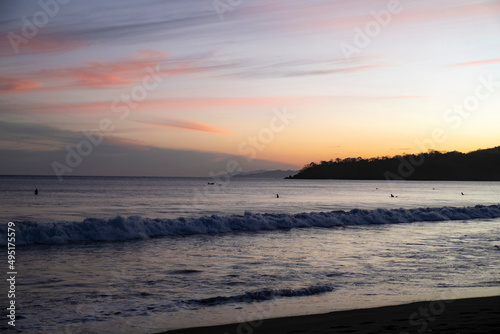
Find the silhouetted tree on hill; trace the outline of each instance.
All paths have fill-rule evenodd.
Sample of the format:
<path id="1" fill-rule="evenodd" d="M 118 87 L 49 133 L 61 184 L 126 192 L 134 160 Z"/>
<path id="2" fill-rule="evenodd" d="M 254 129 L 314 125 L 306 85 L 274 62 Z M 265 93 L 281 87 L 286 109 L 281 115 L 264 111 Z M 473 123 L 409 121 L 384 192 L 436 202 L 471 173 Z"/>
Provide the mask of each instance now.
<path id="1" fill-rule="evenodd" d="M 427 153 L 404 155 L 399 155 L 392 157 L 381 157 L 367 159 L 357 158 L 351 158 L 323 161 L 319 164 L 312 162 L 302 168 L 298 174 L 286 178 L 299 179 L 356 179 L 367 180 L 396 179 L 419 180 L 465 180 L 488 181 L 500 181 L 500 146 L 494 148 L 474 151 L 466 154 L 456 151 L 444 153 L 437 151 L 431 151 Z"/>

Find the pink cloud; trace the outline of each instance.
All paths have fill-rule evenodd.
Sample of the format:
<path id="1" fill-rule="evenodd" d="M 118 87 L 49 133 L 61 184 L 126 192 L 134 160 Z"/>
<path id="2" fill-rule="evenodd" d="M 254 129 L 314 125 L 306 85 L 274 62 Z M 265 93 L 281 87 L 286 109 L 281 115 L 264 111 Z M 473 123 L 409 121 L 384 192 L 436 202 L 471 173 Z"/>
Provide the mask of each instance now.
<path id="1" fill-rule="evenodd" d="M 162 119 L 164 120 L 144 121 L 139 121 L 135 120 L 135 122 L 151 125 L 162 127 L 183 129 L 185 130 L 189 130 L 205 132 L 219 134 L 223 134 L 227 135 L 232 133 L 225 129 L 217 127 L 212 126 L 194 121 L 186 120 Z"/>
<path id="2" fill-rule="evenodd" d="M 422 98 L 426 96 L 255 96 L 253 97 L 230 97 L 208 98 L 175 98 L 147 99 L 138 103 L 136 108 L 127 108 L 132 113 L 141 113 L 153 110 L 167 113 L 188 110 L 234 109 L 239 111 L 241 108 L 260 107 L 264 107 L 270 109 L 285 106 L 308 106 L 316 104 L 330 104 L 336 101 L 343 99 L 359 101 L 361 99 L 378 99 L 382 98 L 395 99 L 409 99 Z M 34 112 L 48 114 L 86 114 L 93 113 L 114 114 L 112 112 L 128 105 L 124 102 L 119 100 L 115 103 L 107 101 L 74 103 L 68 104 L 43 104 L 18 106 L 16 113 L 32 113 Z M 169 123 L 164 125 L 190 128 L 190 127 L 202 129 L 202 126 L 197 126 L 193 123 L 183 123 L 179 121 L 179 123 Z M 156 121 L 149 123 L 158 125 Z"/>
<path id="3" fill-rule="evenodd" d="M 210 98 L 175 98 L 153 99 L 147 99 L 139 103 L 137 108 L 127 108 L 132 112 L 136 111 L 153 110 L 166 111 L 164 112 L 174 111 L 198 109 L 204 110 L 222 108 L 268 107 L 270 108 L 288 105 L 299 105 L 308 104 L 323 100 L 330 99 L 329 97 L 323 97 L 319 96 L 311 97 L 289 96 L 269 96 L 265 97 L 232 97 Z M 128 106 L 124 103 L 117 99 L 117 103 L 105 102 L 88 102 L 65 104 L 38 104 L 35 109 L 34 106 L 27 106 L 17 112 L 31 112 L 35 111 L 49 114 L 66 113 L 110 113 L 119 108 Z"/>
<path id="4" fill-rule="evenodd" d="M 147 49 L 149 50 L 140 50 L 133 56 L 128 59 L 111 62 L 107 62 L 89 61 L 78 67 L 60 68 L 44 70 L 23 74 L 24 77 L 29 77 L 31 81 L 35 81 L 44 83 L 32 88 L 38 88 L 36 92 L 42 92 L 58 90 L 67 90 L 87 88 L 98 89 L 128 88 L 141 81 L 151 73 L 159 77 L 180 75 L 200 72 L 209 70 L 201 66 L 195 64 L 191 61 L 173 65 L 167 65 L 164 63 L 167 58 L 167 54 L 157 50 Z"/>
<path id="5" fill-rule="evenodd" d="M 30 91 L 37 88 L 43 84 L 41 82 L 29 79 L 12 77 L 5 76 L 0 74 L 0 93 L 3 92 L 9 93 L 26 91 Z"/>
<path id="6" fill-rule="evenodd" d="M 134 83 L 142 80 L 147 73 L 147 68 L 154 68 L 158 62 L 165 60 L 166 55 L 159 51 L 153 52 L 153 50 L 142 50 L 130 59 L 113 62 L 86 62 L 83 66 L 58 69 L 44 70 L 34 73 L 34 77 L 39 77 L 43 81 L 58 83 L 59 82 L 64 82 L 64 86 L 71 88 L 93 88 L 97 89 L 130 87 Z M 161 73 L 155 72 L 158 75 L 162 75 L 171 74 L 166 70 L 162 70 Z"/>
<path id="7" fill-rule="evenodd" d="M 249 107 L 254 107 L 276 105 L 281 105 L 299 102 L 308 98 L 285 96 L 271 96 L 267 97 L 232 97 L 210 98 L 179 98 L 159 99 L 146 101 L 145 108 L 160 109 L 171 109 L 175 110 L 184 109 L 203 109 L 226 108 Z"/>
<path id="8" fill-rule="evenodd" d="M 486 60 L 472 61 L 455 64 L 452 66 L 462 66 L 481 65 L 485 65 L 497 63 L 500 63 L 500 58 L 496 58 L 498 59 L 490 59 Z"/>

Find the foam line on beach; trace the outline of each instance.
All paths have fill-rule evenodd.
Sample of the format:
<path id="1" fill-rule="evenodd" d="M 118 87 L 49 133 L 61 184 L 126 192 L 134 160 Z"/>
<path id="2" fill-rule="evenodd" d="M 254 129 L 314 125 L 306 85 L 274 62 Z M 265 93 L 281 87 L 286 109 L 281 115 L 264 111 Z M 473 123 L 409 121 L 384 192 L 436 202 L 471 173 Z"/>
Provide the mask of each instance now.
<path id="1" fill-rule="evenodd" d="M 409 223 L 496 218 L 500 218 L 500 205 L 494 205 L 486 206 L 478 205 L 473 207 L 449 207 L 405 209 L 384 209 L 366 210 L 356 209 L 348 211 L 317 212 L 293 214 L 256 214 L 247 212 L 243 215 L 237 215 L 219 216 L 215 215 L 196 218 L 154 219 L 136 216 L 131 216 L 127 218 L 119 216 L 111 219 L 88 218 L 80 222 L 65 222 L 41 223 L 30 221 L 16 222 L 16 246 L 40 244 L 62 244 L 86 242 L 113 241 L 122 241 L 164 236 L 180 236 L 200 234 L 216 234 L 240 231 L 250 232 L 259 231 L 271 231 L 281 229 L 317 227 L 327 228 L 341 226 Z M 0 230 L 0 240 L 1 246 L 6 246 L 7 238 L 7 229 L 5 223 Z"/>
<path id="2" fill-rule="evenodd" d="M 257 301 L 264 301 L 271 300 L 275 298 L 311 296 L 333 291 L 333 287 L 329 285 L 313 286 L 297 289 L 265 289 L 257 291 L 247 292 L 243 294 L 231 296 L 219 296 L 186 301 L 185 303 L 194 305 L 205 306 L 214 306 L 231 303 L 242 303 L 240 302 L 251 303 Z"/>

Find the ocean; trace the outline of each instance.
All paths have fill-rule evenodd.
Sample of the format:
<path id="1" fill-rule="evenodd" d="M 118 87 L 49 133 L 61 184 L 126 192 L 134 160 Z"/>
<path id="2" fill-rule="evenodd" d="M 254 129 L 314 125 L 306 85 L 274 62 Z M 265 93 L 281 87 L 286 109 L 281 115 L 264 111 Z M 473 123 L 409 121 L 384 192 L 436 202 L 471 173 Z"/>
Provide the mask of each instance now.
<path id="1" fill-rule="evenodd" d="M 238 322 L 246 322 L 243 332 L 258 326 L 266 318 L 399 304 L 415 301 L 500 295 L 500 182 L 300 180 L 229 178 L 66 177 L 61 183 L 55 177 L 0 176 L 0 247 L 8 247 L 8 224 L 15 232 L 15 298 L 7 297 L 9 286 L 6 282 L 0 300 L 3 313 L 0 329 L 10 328 L 7 307 L 15 299 L 16 311 L 15 330 L 32 333 L 153 333 L 178 328 Z M 5 279 L 9 279 L 8 258 L 4 250 Z"/>

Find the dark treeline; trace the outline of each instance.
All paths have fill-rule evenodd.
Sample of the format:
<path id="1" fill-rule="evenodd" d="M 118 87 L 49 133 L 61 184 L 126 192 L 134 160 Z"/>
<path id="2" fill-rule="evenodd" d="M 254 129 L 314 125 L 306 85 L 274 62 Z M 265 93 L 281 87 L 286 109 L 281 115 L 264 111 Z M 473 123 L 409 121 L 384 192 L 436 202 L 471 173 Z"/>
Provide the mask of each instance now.
<path id="1" fill-rule="evenodd" d="M 358 158 L 351 158 L 322 161 L 318 164 L 313 162 L 304 167 L 295 175 L 287 178 L 300 179 L 328 179 L 391 180 L 395 179 L 418 180 L 459 180 L 482 181 L 500 181 L 500 146 L 494 148 L 475 151 L 466 154 L 455 151 L 446 153 L 435 151 L 420 154 L 366 159 Z"/>

